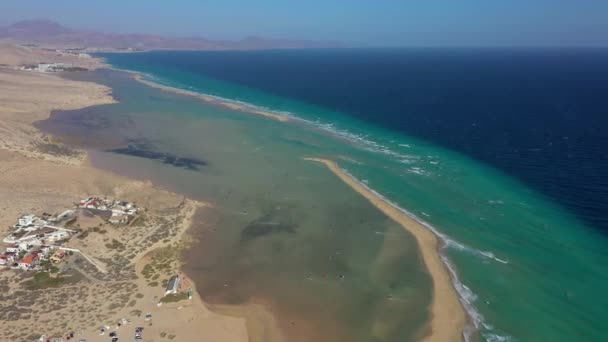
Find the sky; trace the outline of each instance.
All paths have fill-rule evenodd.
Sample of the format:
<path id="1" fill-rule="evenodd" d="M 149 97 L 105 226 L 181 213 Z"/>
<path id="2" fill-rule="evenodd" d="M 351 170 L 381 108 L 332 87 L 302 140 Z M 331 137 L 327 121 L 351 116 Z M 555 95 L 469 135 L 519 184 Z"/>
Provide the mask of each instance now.
<path id="1" fill-rule="evenodd" d="M 145 33 L 178 36 L 201 36 L 214 39 L 236 39 L 252 35 L 277 38 L 336 40 L 357 45 L 402 46 L 571 46 L 575 45 L 608 46 L 608 0 L 366 0 L 148 0 L 107 0 L 99 1 L 65 0 L 0 0 L 0 26 L 24 19 L 50 19 L 69 27 L 121 33 Z"/>

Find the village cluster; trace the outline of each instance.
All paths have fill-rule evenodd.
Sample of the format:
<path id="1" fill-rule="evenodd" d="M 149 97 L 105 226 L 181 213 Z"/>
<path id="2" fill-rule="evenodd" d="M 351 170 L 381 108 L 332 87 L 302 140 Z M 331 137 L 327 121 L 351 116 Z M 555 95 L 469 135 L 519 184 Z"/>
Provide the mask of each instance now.
<path id="1" fill-rule="evenodd" d="M 116 225 L 129 224 L 137 215 L 140 209 L 130 202 L 110 200 L 95 197 L 90 197 L 80 201 L 73 209 L 69 209 L 58 215 L 44 213 L 40 216 L 33 214 L 27 214 L 20 217 L 15 225 L 10 227 L 10 232 L 2 241 L 6 244 L 0 251 L 0 267 L 27 270 L 38 270 L 43 260 L 54 264 L 62 261 L 67 254 L 79 251 L 65 246 L 70 238 L 81 231 L 70 225 L 77 219 L 79 211 L 86 210 L 105 219 L 110 223 Z"/>
<path id="2" fill-rule="evenodd" d="M 30 64 L 21 66 L 20 70 L 35 71 L 46 73 L 50 72 L 71 71 L 84 71 L 88 69 L 80 67 L 73 66 L 72 64 L 58 63 L 39 63 L 37 64 Z"/>
<path id="3" fill-rule="evenodd" d="M 96 210 L 98 214 L 102 215 L 109 214 L 108 222 L 114 224 L 127 224 L 138 215 L 139 210 L 134 203 L 130 202 L 111 200 L 104 199 L 97 197 L 91 197 L 82 200 L 78 203 L 77 208 L 84 209 Z"/>
<path id="4" fill-rule="evenodd" d="M 48 72 L 71 71 L 81 71 L 86 70 L 85 68 L 77 67 L 71 64 L 61 63 L 39 63 L 35 64 L 29 64 L 21 66 L 21 70 L 35 71 L 47 73 Z M 79 49 L 73 50 L 68 49 L 64 50 L 42 49 L 52 52 L 54 52 L 56 56 L 65 56 L 76 57 L 86 59 L 91 58 L 91 55 L 80 51 Z"/>

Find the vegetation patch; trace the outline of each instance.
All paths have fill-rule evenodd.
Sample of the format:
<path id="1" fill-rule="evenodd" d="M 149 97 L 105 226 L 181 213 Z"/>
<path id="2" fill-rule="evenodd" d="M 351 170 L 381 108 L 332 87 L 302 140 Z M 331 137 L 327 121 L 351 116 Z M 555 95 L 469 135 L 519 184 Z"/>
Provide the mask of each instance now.
<path id="1" fill-rule="evenodd" d="M 111 243 L 104 245 L 109 249 L 115 249 L 120 251 L 125 250 L 125 245 L 117 240 L 115 239 L 114 238 L 111 242 Z"/>
<path id="2" fill-rule="evenodd" d="M 73 277 L 53 277 L 47 272 L 37 272 L 33 277 L 33 278 L 25 282 L 25 287 L 30 290 L 36 290 L 41 289 L 58 287 L 65 284 L 77 282 Z"/>
<path id="3" fill-rule="evenodd" d="M 52 140 L 47 138 L 37 142 L 33 143 L 37 150 L 43 153 L 52 155 L 57 156 L 78 157 L 81 153 L 81 152 L 66 145 L 60 142 Z"/>
<path id="4" fill-rule="evenodd" d="M 186 292 L 181 292 L 183 293 L 173 294 L 169 294 L 163 297 L 160 301 L 164 303 L 177 302 L 188 299 L 188 293 Z"/>

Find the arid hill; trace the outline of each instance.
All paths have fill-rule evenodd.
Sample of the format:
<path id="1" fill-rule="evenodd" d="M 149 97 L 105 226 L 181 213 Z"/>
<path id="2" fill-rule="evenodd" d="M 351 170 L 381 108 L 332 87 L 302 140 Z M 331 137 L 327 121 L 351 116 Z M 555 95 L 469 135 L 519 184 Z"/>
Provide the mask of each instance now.
<path id="1" fill-rule="evenodd" d="M 200 37 L 171 37 L 143 34 L 124 34 L 100 32 L 67 28 L 55 22 L 47 20 L 25 20 L 0 28 L 0 41 L 5 41 L 22 44 L 32 44 L 44 47 L 61 48 L 77 48 L 91 50 L 158 50 L 162 49 L 181 50 L 226 50 L 230 49 L 241 50 L 284 48 L 311 48 L 338 47 L 339 43 L 328 41 L 317 41 L 274 39 L 255 37 L 249 37 L 236 41 L 211 40 Z"/>

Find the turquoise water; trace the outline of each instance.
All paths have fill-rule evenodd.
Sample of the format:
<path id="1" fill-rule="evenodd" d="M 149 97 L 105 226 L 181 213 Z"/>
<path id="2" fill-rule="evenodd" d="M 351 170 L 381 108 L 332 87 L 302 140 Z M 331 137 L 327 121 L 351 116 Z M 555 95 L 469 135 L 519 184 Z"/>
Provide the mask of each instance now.
<path id="1" fill-rule="evenodd" d="M 165 122 L 161 140 L 172 149 L 203 156 L 219 164 L 204 172 L 210 177 L 203 183 L 211 188 L 220 176 L 213 171 L 240 168 L 244 161 L 261 169 L 247 168 L 258 175 L 250 186 L 255 188 L 265 172 L 270 172 L 256 157 L 256 148 L 277 150 L 263 156 L 266 164 L 286 165 L 290 156 L 321 156 L 336 160 L 344 169 L 388 199 L 426 223 L 440 235 L 445 243 L 443 254 L 457 277 L 454 282 L 480 335 L 472 335 L 486 341 L 512 340 L 527 341 L 601 341 L 608 333 L 606 324 L 608 299 L 603 296 L 603 290 L 608 288 L 608 257 L 605 252 L 606 238 L 551 201 L 501 172 L 458 154 L 417 139 L 369 125 L 335 112 L 201 76 L 181 73 L 166 66 L 138 66 L 136 54 L 128 68 L 147 73 L 157 82 L 289 112 L 310 122 L 285 124 L 215 108 L 195 109 L 186 110 L 181 98 L 165 98 L 162 107 L 156 98 L 148 104 L 126 101 L 118 112 L 147 112 L 147 117 L 140 114 L 138 124 L 145 125 L 144 121 Z M 208 193 L 206 189 L 193 188 L 191 183 L 169 179 L 169 170 L 146 171 L 152 164 L 147 160 L 142 166 L 132 168 L 133 174 L 143 175 L 188 193 Z M 246 160 L 230 161 L 223 154 L 235 152 L 225 137 L 205 128 L 206 121 L 210 127 L 230 127 L 230 140 L 242 134 L 242 139 L 253 146 Z M 278 192 L 294 185 L 293 193 L 305 193 L 294 178 L 278 174 L 273 180 L 281 180 Z M 362 237 L 391 233 L 400 234 L 394 226 L 366 232 L 364 223 Z M 292 158 L 293 168 L 305 168 L 300 177 L 320 172 Z M 226 214 L 217 214 L 217 222 L 229 222 Z M 191 126 L 179 124 L 178 116 L 187 119 Z M 229 300 L 232 296 L 218 292 L 218 299 Z M 221 263 L 223 270 L 242 265 Z M 354 263 L 363 268 L 372 266 L 367 261 Z M 333 194 L 349 189 L 336 185 Z M 131 89 L 122 89 L 116 94 L 126 96 Z M 315 235 L 316 241 L 324 241 L 327 235 Z M 366 317 L 355 317 L 352 322 L 361 322 Z M 246 289 L 239 293 L 253 294 L 254 290 Z M 107 161 L 122 157 L 104 156 Z M 410 285 L 420 291 L 422 284 Z M 315 226 L 315 218 L 310 218 L 310 226 Z M 180 178 L 191 175 L 180 171 Z M 149 134 L 150 129 L 142 129 L 142 134 Z M 357 208 L 364 208 L 363 204 L 352 204 Z M 355 259 L 358 255 L 354 249 L 351 256 Z M 217 188 L 214 196 L 224 191 Z M 335 203 L 341 202 L 340 196 L 336 196 Z M 228 178 L 239 173 L 224 175 Z M 246 268 L 236 268 L 245 273 Z M 375 216 L 368 212 L 365 217 Z"/>

